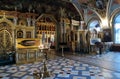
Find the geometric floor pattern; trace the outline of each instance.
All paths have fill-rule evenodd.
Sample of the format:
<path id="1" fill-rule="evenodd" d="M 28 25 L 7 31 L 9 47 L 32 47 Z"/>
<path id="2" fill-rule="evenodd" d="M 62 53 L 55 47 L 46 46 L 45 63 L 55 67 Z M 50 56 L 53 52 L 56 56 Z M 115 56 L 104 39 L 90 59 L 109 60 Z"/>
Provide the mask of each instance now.
<path id="1" fill-rule="evenodd" d="M 53 60 L 49 60 L 47 61 L 47 65 L 48 71 L 50 71 L 52 73 L 53 77 L 47 79 L 120 79 L 120 73 L 111 72 L 111 71 L 98 67 L 91 65 L 83 63 L 79 61 L 74 61 L 76 60 L 69 59 L 62 57 L 57 57 L 57 58 Z M 34 79 L 33 75 L 33 71 L 40 71 L 42 69 L 43 65 L 43 63 L 41 62 L 36 62 L 33 64 L 34 63 L 30 64 L 16 65 L 12 65 L 0 66 L 0 79 Z"/>

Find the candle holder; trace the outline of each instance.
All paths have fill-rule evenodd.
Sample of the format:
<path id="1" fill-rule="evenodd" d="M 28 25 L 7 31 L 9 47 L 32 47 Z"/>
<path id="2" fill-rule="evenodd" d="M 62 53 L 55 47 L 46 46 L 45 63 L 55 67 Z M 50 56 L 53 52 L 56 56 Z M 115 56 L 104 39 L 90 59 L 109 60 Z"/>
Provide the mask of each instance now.
<path id="1" fill-rule="evenodd" d="M 47 69 L 46 63 L 44 61 L 43 67 L 44 71 L 43 74 L 43 78 L 51 77 L 50 76 L 49 71 Z"/>
<path id="2" fill-rule="evenodd" d="M 35 70 L 33 73 L 34 79 L 53 79 L 54 75 L 53 77 L 53 74 L 48 71 L 47 68 L 45 61 L 43 61 L 43 66 L 41 70 L 39 71 Z"/>

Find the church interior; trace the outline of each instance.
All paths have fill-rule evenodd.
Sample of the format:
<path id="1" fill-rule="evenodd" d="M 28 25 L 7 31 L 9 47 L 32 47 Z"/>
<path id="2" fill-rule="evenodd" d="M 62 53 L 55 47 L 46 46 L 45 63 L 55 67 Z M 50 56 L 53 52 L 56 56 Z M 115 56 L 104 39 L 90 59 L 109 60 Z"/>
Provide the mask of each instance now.
<path id="1" fill-rule="evenodd" d="M 120 0 L 0 0 L 0 79 L 120 79 Z"/>

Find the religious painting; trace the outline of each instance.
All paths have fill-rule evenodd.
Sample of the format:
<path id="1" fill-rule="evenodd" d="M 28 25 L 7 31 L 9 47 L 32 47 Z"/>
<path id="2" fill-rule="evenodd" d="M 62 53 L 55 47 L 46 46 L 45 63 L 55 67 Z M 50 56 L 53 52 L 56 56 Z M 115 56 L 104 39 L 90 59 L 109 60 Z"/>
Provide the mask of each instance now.
<path id="1" fill-rule="evenodd" d="M 32 32 L 28 31 L 26 33 L 26 38 L 31 38 L 31 33 Z"/>
<path id="2" fill-rule="evenodd" d="M 40 44 L 40 40 L 39 39 L 29 38 L 19 38 L 17 39 L 16 40 L 16 47 L 19 48 L 38 48 Z"/>
<path id="3" fill-rule="evenodd" d="M 17 38 L 23 38 L 23 32 L 24 31 L 21 30 L 17 31 Z"/>
<path id="4" fill-rule="evenodd" d="M 114 0 L 113 4 L 120 4 L 120 0 Z"/>
<path id="5" fill-rule="evenodd" d="M 90 15 L 94 14 L 92 13 L 94 12 L 90 10 L 89 9 L 87 14 Z"/>
<path id="6" fill-rule="evenodd" d="M 99 9 L 104 9 L 105 4 L 104 6 L 104 0 L 96 0 L 96 7 Z"/>

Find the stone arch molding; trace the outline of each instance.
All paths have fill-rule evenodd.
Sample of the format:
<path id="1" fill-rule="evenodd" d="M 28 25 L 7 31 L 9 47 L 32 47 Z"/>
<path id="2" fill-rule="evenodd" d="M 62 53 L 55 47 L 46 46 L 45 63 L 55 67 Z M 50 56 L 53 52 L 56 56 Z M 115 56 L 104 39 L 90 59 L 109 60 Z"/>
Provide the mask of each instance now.
<path id="1" fill-rule="evenodd" d="M 88 19 L 87 25 L 88 26 L 90 22 L 94 20 L 98 20 L 99 23 L 101 28 L 102 28 L 101 23 L 101 22 L 100 18 L 96 16 L 97 17 L 93 17 L 92 15 L 92 17 Z M 89 27 L 87 27 L 87 28 L 88 28 Z"/>

